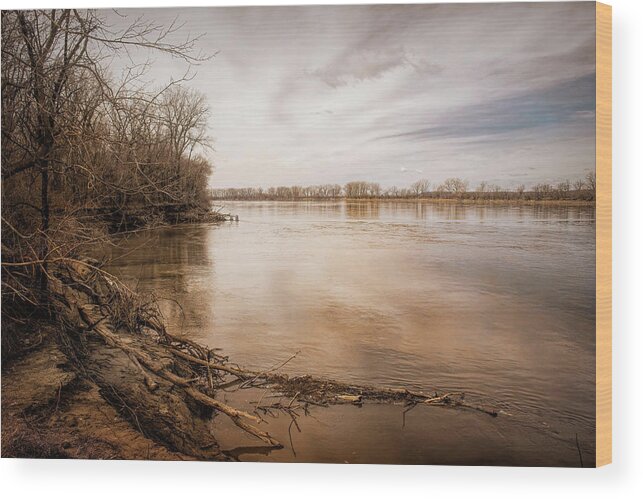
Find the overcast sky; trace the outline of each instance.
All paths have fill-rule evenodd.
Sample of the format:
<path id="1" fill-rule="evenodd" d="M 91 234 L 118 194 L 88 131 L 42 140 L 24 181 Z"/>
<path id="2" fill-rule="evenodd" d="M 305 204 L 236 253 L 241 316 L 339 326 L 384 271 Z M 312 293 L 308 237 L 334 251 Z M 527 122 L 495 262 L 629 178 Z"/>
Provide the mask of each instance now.
<path id="1" fill-rule="evenodd" d="M 199 46 L 207 51 L 217 51 L 217 56 L 200 66 L 189 85 L 205 93 L 212 111 L 209 128 L 216 149 L 208 155 L 216 167 L 210 183 L 215 187 L 301 185 L 367 180 L 380 182 L 384 186 L 405 186 L 422 177 L 436 184 L 451 176 L 467 178 L 474 187 L 481 179 L 507 186 L 578 178 L 594 168 L 595 71 L 594 50 L 594 2 L 562 3 L 450 4 L 399 6 L 272 7 L 120 10 L 130 18 L 143 14 L 148 19 L 168 24 L 176 16 L 186 24 L 181 35 L 204 33 Z M 156 54 L 148 78 L 153 86 L 183 75 L 185 64 Z M 128 21 L 106 14 L 117 25 Z"/>

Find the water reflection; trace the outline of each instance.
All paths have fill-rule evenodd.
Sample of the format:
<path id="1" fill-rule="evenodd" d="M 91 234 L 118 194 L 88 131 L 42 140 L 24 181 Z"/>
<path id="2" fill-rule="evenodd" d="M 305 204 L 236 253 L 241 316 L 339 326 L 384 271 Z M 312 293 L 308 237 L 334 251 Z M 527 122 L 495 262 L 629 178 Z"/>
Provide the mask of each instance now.
<path id="1" fill-rule="evenodd" d="M 163 228 L 144 232 L 139 235 L 124 240 L 120 248 L 112 252 L 110 256 L 117 271 L 133 288 L 142 293 L 152 293 L 159 301 L 161 312 L 169 320 L 173 327 L 181 331 L 185 328 L 196 327 L 208 323 L 210 319 L 209 308 L 203 306 L 204 301 L 213 299 L 213 295 L 203 296 L 208 286 L 202 286 L 216 271 L 214 260 L 209 257 L 208 244 L 210 231 L 208 226 L 190 225 L 182 227 L 178 231 L 173 228 Z M 205 281 L 199 280 L 200 275 Z"/>
<path id="2" fill-rule="evenodd" d="M 592 454 L 594 425 L 595 279 L 594 208 L 575 206 L 506 206 L 364 201 L 360 202 L 230 202 L 225 209 L 240 215 L 240 223 L 217 226 L 186 226 L 159 230 L 130 240 L 114 255 L 124 255 L 112 269 L 140 288 L 170 298 L 162 306 L 171 329 L 225 350 L 233 359 L 255 368 L 267 368 L 298 350 L 302 353 L 285 368 L 294 374 L 306 373 L 362 383 L 427 390 L 465 390 L 470 399 L 488 402 L 512 415 L 512 424 L 493 423 L 494 443 L 476 429 L 463 429 L 465 418 L 440 420 L 440 428 L 453 438 L 469 433 L 469 454 L 460 446 L 452 462 L 472 462 L 486 448 L 491 462 L 509 464 L 503 444 L 510 441 L 523 458 L 547 451 L 559 455 L 561 464 L 578 457 L 573 438 L 577 432 L 588 455 Z M 422 451 L 421 447 L 446 445 L 422 425 L 407 427 L 404 431 L 413 435 L 402 449 L 370 449 L 395 455 L 407 453 L 409 462 L 420 462 L 440 456 Z M 315 441 L 306 442 L 297 459 L 341 459 L 351 446 L 314 453 Z M 372 418 L 393 418 L 387 427 L 373 426 L 373 431 L 393 432 L 385 440 L 396 443 L 400 424 L 397 411 L 391 415 L 374 414 Z M 351 444 L 367 456 L 368 442 L 351 435 Z M 341 414 L 344 420 L 360 426 L 359 413 Z M 544 440 L 544 434 L 561 439 L 565 445 Z M 320 436 L 324 428 L 314 428 L 308 434 Z M 282 454 L 253 458 L 282 459 Z"/>
<path id="3" fill-rule="evenodd" d="M 351 219 L 374 219 L 379 218 L 381 204 L 377 201 L 347 201 L 345 204 L 346 216 Z"/>

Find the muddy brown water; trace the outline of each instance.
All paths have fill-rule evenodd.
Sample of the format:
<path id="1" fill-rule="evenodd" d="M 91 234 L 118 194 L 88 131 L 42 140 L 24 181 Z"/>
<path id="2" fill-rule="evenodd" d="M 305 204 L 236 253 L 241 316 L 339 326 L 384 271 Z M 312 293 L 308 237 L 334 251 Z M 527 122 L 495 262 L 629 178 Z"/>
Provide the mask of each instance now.
<path id="1" fill-rule="evenodd" d="M 386 405 L 344 406 L 311 409 L 311 416 L 299 419 L 300 432 L 283 415 L 262 426 L 286 444 L 285 449 L 268 452 L 260 443 L 218 417 L 214 426 L 218 439 L 242 460 L 285 461 L 536 465 L 579 466 L 577 436 L 585 465 L 593 465 L 595 416 L 595 210 L 585 206 L 495 206 L 366 201 L 342 202 L 226 202 L 225 210 L 239 215 L 241 221 L 215 225 L 186 225 L 149 231 L 121 241 L 110 269 L 130 284 L 162 298 L 162 309 L 171 330 L 222 350 L 234 361 L 253 369 L 266 369 L 300 351 L 282 370 L 294 374 L 309 374 L 351 382 L 429 391 L 465 391 L 467 398 L 501 410 L 499 418 L 440 407 L 417 407 L 402 417 L 403 407 Z M 222 394 L 231 404 L 249 408 L 262 394 L 248 390 Z"/>

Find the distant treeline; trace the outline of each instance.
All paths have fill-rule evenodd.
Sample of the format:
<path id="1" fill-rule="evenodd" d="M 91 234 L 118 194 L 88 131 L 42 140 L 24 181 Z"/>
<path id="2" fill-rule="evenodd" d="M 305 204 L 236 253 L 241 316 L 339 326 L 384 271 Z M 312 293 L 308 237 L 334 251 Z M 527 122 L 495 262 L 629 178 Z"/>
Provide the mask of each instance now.
<path id="1" fill-rule="evenodd" d="M 405 199 L 420 198 L 486 200 L 570 200 L 591 201 L 595 200 L 596 182 L 595 175 L 592 171 L 585 178 L 574 181 L 566 180 L 557 184 L 539 183 L 528 189 L 523 185 L 510 189 L 486 182 L 482 182 L 472 190 L 469 189 L 469 182 L 459 178 L 450 178 L 435 186 L 427 179 L 421 179 L 404 188 L 392 187 L 384 189 L 378 183 L 359 181 L 350 182 L 344 185 L 332 184 L 305 186 L 284 186 L 264 188 L 257 187 L 212 189 L 211 194 L 212 198 L 218 200 L 287 200 L 347 198 L 358 199 Z"/>

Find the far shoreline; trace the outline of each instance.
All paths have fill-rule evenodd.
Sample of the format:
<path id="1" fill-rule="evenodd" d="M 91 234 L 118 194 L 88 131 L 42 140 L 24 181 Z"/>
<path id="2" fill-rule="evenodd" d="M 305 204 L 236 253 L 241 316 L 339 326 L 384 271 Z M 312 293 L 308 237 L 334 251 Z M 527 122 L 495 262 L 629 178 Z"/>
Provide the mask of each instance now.
<path id="1" fill-rule="evenodd" d="M 483 206 L 487 205 L 504 206 L 566 206 L 595 207 L 597 203 L 593 200 L 567 200 L 545 199 L 540 200 L 526 199 L 466 199 L 444 198 L 354 198 L 339 197 L 335 198 L 314 198 L 280 199 L 213 199 L 212 203 L 239 202 L 278 202 L 285 203 L 324 202 L 336 202 L 340 201 L 355 202 L 415 203 L 428 204 L 469 205 L 479 205 Z"/>

